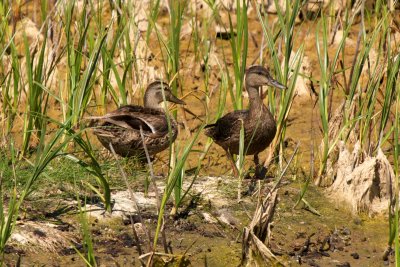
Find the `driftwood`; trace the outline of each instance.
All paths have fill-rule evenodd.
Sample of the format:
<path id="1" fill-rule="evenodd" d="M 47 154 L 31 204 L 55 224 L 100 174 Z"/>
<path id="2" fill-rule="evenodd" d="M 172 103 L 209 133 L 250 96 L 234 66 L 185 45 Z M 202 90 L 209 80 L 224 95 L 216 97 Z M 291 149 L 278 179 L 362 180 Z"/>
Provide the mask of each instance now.
<path id="1" fill-rule="evenodd" d="M 262 258 L 264 262 L 269 264 L 269 266 L 276 265 L 279 261 L 273 253 L 269 249 L 264 243 L 270 234 L 270 223 L 271 223 L 277 201 L 277 190 L 272 190 L 274 191 L 269 192 L 257 209 L 253 218 L 249 226 L 244 228 L 242 247 L 242 265 L 246 265 L 250 266 L 258 263 L 254 263 L 254 253 L 259 254 Z"/>
<path id="2" fill-rule="evenodd" d="M 336 166 L 336 171 L 335 180 L 329 190 L 330 196 L 334 199 L 347 203 L 351 208 L 353 212 L 365 212 L 369 214 L 380 213 L 387 210 L 389 203 L 393 204 L 394 173 L 391 164 L 383 153 L 379 147 L 376 156 L 366 156 L 361 150 L 360 144 L 356 143 L 352 152 L 349 151 L 342 142 L 338 144 L 340 149 L 338 160 Z"/>
<path id="3" fill-rule="evenodd" d="M 286 166 L 281 173 L 275 184 L 260 204 L 259 202 L 253 218 L 248 227 L 245 227 L 243 231 L 242 250 L 242 258 L 241 262 L 242 266 L 285 266 L 273 253 L 265 243 L 266 241 L 268 245 L 269 238 L 271 234 L 270 226 L 273 218 L 277 201 L 277 196 L 278 188 L 287 169 L 294 157 L 297 153 L 299 145 L 298 143 L 293 153 Z"/>

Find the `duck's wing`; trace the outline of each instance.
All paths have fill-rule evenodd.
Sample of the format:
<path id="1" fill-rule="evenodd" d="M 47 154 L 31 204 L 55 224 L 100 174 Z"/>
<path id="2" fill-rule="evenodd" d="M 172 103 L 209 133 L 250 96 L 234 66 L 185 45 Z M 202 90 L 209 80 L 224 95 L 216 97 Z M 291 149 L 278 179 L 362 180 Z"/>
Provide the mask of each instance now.
<path id="1" fill-rule="evenodd" d="M 152 109 L 140 107 L 141 106 L 124 106 L 101 117 L 97 117 L 102 121 L 102 125 L 116 126 L 129 130 L 141 131 L 140 130 L 141 127 L 144 133 L 145 134 L 151 134 L 155 135 L 164 134 L 168 131 L 168 123 L 164 113 L 160 111 Z"/>
<path id="2" fill-rule="evenodd" d="M 217 120 L 215 124 L 207 125 L 206 134 L 211 137 L 215 140 L 221 141 L 225 141 L 231 138 L 240 138 L 240 132 L 242 124 L 246 124 L 246 120 L 248 111 L 246 110 L 240 110 L 231 112 Z"/>

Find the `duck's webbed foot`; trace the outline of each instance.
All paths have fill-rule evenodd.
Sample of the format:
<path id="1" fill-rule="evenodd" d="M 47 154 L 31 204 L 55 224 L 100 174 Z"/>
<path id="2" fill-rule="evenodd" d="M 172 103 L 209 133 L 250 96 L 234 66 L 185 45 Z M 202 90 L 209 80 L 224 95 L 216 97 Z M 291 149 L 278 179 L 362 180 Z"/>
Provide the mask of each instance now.
<path id="1" fill-rule="evenodd" d="M 262 180 L 267 178 L 267 171 L 269 170 L 259 163 L 259 159 L 258 154 L 255 154 L 254 157 L 255 168 L 255 172 L 253 178 L 253 179 L 257 179 Z"/>
<path id="2" fill-rule="evenodd" d="M 148 165 L 149 163 L 148 159 L 146 157 L 143 157 L 139 158 L 140 165 L 141 164 L 144 166 Z M 154 162 L 155 160 L 155 156 L 150 156 L 150 162 Z"/>
<path id="3" fill-rule="evenodd" d="M 253 179 L 256 179 L 263 180 L 267 178 L 267 171 L 269 171 L 265 167 L 261 165 L 257 165 L 255 171 L 255 173 Z"/>

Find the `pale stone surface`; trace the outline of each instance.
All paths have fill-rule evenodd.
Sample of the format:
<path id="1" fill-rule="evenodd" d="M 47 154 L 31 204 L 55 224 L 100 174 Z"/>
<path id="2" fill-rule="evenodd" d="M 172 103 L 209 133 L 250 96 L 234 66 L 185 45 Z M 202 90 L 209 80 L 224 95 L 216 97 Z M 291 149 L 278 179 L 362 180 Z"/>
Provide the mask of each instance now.
<path id="1" fill-rule="evenodd" d="M 218 221 L 231 227 L 234 228 L 237 226 L 238 226 L 239 222 L 238 221 L 228 209 L 222 209 L 218 211 Z"/>
<path id="2" fill-rule="evenodd" d="M 213 224 L 218 223 L 218 220 L 213 216 L 209 213 L 207 212 L 203 212 L 202 214 L 204 218 L 204 219 L 207 223 L 211 223 Z"/>
<path id="3" fill-rule="evenodd" d="M 321 9 L 326 9 L 332 2 L 334 11 L 337 12 L 345 6 L 346 6 L 349 0 L 334 0 L 333 2 L 330 0 L 308 0 L 302 7 L 303 11 L 310 12 L 317 12 Z M 275 14 L 276 13 L 277 13 L 278 8 L 275 4 L 275 0 L 263 0 L 265 1 L 258 0 L 259 3 L 264 5 L 266 12 Z M 278 0 L 278 6 L 283 13 L 286 9 L 286 4 L 285 0 Z"/>
<path id="4" fill-rule="evenodd" d="M 105 212 L 102 206 L 94 205 L 86 205 L 86 209 L 89 215 L 98 219 L 104 219 L 123 218 L 128 219 L 128 215 L 138 214 L 137 206 L 142 210 L 154 210 L 156 213 L 156 200 L 154 194 L 150 193 L 148 197 L 145 197 L 143 193 L 139 192 L 133 192 L 134 199 L 131 199 L 130 194 L 127 190 L 112 193 L 111 197 L 113 204 L 111 213 Z"/>
<path id="5" fill-rule="evenodd" d="M 57 228 L 57 225 L 50 223 L 46 222 L 34 221 L 27 221 L 22 223 L 18 223 L 10 238 L 10 245 L 22 246 L 29 251 L 34 251 L 38 249 L 45 251 L 58 252 L 58 250 L 66 247 L 70 247 L 73 243 L 77 242 L 76 236 L 72 233 L 68 231 L 62 231 Z"/>
<path id="6" fill-rule="evenodd" d="M 147 197 L 141 192 L 133 192 L 133 201 L 128 190 L 120 191 L 112 193 L 111 197 L 113 204 L 111 213 L 105 212 L 103 207 L 99 205 L 86 205 L 86 210 L 90 216 L 94 217 L 101 220 L 105 220 L 117 218 L 121 218 L 128 219 L 129 215 L 137 214 L 137 206 L 143 211 L 150 211 L 156 213 L 157 211 L 157 205 L 154 193 L 151 188 Z M 210 204 L 213 209 L 219 210 L 229 206 L 232 200 L 226 197 L 226 193 L 221 187 L 221 185 L 226 184 L 232 188 L 236 188 L 238 182 L 230 179 L 222 179 L 219 177 L 213 177 L 198 177 L 191 189 L 194 194 L 201 194 L 203 201 Z M 158 191 L 161 196 L 166 184 L 162 181 L 157 181 Z M 188 178 L 184 183 L 184 188 L 188 188 L 191 181 L 189 176 Z"/>

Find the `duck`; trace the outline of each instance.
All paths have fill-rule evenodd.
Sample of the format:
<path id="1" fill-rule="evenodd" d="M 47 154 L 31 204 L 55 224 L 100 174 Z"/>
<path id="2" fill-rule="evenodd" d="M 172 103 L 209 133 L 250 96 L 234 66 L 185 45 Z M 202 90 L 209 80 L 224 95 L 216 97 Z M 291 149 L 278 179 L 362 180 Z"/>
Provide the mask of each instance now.
<path id="1" fill-rule="evenodd" d="M 103 116 L 90 118 L 94 121 L 93 133 L 104 147 L 111 151 L 110 145 L 112 145 L 115 153 L 123 157 L 136 157 L 142 159 L 146 157 L 144 146 L 146 146 L 149 156 L 152 157 L 158 153 L 168 148 L 176 140 L 178 133 L 178 125 L 175 119 L 165 113 L 164 104 L 164 100 L 170 102 L 178 104 L 185 105 L 184 101 L 176 97 L 167 83 L 161 80 L 156 80 L 149 84 L 144 95 L 144 106 L 132 105 L 125 105 Z"/>
<path id="2" fill-rule="evenodd" d="M 265 175 L 266 170 L 261 171 L 259 163 L 259 153 L 265 150 L 270 144 L 274 138 L 277 130 L 275 119 L 267 107 L 264 105 L 263 100 L 266 94 L 259 93 L 262 86 L 269 86 L 281 89 L 286 89 L 286 86 L 273 79 L 269 72 L 265 67 L 258 65 L 254 65 L 246 69 L 244 79 L 244 86 L 248 94 L 249 100 L 249 108 L 246 110 L 238 110 L 228 113 L 219 119 L 214 123 L 205 126 L 205 135 L 213 139 L 215 143 L 224 149 L 229 159 L 233 166 L 234 175 L 238 177 L 238 171 L 232 156 L 239 154 L 240 132 L 243 124 L 244 132 L 244 155 L 254 155 L 254 161 L 256 168 L 255 176 Z"/>

